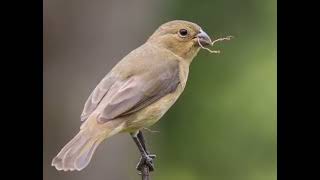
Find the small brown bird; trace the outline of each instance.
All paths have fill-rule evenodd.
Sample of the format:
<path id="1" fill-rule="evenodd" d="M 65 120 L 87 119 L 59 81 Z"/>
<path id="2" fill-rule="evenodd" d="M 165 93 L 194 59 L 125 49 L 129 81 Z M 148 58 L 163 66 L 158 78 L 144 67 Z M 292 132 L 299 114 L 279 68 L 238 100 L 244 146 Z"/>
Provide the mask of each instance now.
<path id="1" fill-rule="evenodd" d="M 146 149 L 144 139 L 140 130 L 150 126 L 157 122 L 167 111 L 172 106 L 183 91 L 186 85 L 190 64 L 201 48 L 205 46 L 213 44 L 209 36 L 196 24 L 191 22 L 179 20 L 175 20 L 166 23 L 160 26 L 149 38 L 144 44 L 131 52 L 120 61 L 102 80 L 93 91 L 86 102 L 81 117 L 83 123 L 78 134 L 67 144 L 62 149 L 57 156 L 53 159 L 52 164 L 59 170 L 81 170 L 87 166 L 91 159 L 94 152 L 99 144 L 104 140 L 118 133 L 127 132 L 131 134 L 141 153 L 141 159 L 137 167 L 138 171 L 144 163 L 148 165 L 151 171 L 154 167 L 152 161 L 155 156 L 150 154 Z"/>

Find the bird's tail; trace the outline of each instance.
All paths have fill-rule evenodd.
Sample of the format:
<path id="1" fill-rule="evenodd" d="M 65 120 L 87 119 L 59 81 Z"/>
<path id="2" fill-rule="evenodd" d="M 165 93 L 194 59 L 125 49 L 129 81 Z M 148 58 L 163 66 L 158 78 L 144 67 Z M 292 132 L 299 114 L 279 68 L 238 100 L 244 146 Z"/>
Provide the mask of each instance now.
<path id="1" fill-rule="evenodd" d="M 52 165 L 58 170 L 71 171 L 76 170 L 80 171 L 88 165 L 95 151 L 98 146 L 103 140 L 112 136 L 122 131 L 123 127 L 122 121 L 110 121 L 103 124 L 99 124 L 96 119 L 98 114 L 93 114 L 80 126 L 80 132 L 70 141 L 66 144 L 58 154 L 52 161 Z"/>
<path id="2" fill-rule="evenodd" d="M 57 170 L 71 171 L 76 170 L 80 171 L 88 165 L 97 147 L 106 137 L 107 136 L 103 136 L 100 134 L 92 133 L 86 129 L 82 129 L 70 142 L 65 145 L 59 153 L 52 161 L 52 166 L 55 166 Z"/>

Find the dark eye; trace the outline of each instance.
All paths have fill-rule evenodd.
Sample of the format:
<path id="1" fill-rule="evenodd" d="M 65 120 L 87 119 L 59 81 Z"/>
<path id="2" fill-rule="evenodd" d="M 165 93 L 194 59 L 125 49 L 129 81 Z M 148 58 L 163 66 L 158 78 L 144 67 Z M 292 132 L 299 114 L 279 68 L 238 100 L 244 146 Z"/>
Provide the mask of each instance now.
<path id="1" fill-rule="evenodd" d="M 188 33 L 189 32 L 185 29 L 181 29 L 180 28 L 179 33 L 182 37 L 185 37 Z"/>

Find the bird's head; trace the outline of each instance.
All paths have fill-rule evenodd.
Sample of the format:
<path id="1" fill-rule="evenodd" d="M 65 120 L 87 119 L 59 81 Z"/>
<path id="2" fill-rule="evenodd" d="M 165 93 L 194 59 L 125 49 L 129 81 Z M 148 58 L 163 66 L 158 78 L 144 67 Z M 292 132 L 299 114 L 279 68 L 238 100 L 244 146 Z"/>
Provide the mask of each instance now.
<path id="1" fill-rule="evenodd" d="M 150 37 L 147 42 L 152 43 L 157 46 L 165 48 L 169 50 L 178 56 L 182 57 L 182 58 L 191 60 L 195 57 L 198 52 L 200 48 L 199 42 L 203 46 L 210 45 L 212 42 L 209 36 L 204 32 L 200 26 L 194 23 L 186 21 L 180 20 L 175 20 L 166 23 L 160 26 Z"/>

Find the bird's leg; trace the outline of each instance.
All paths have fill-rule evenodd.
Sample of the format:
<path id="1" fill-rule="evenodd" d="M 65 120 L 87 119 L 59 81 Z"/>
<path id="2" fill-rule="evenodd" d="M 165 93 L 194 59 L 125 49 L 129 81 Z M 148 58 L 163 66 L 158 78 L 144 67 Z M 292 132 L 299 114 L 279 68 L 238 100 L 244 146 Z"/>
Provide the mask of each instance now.
<path id="1" fill-rule="evenodd" d="M 141 171 L 144 165 L 146 165 L 148 166 L 150 171 L 153 171 L 154 169 L 153 160 L 156 156 L 148 153 L 146 148 L 145 141 L 141 132 L 141 131 L 136 132 L 138 133 L 131 133 L 131 135 L 139 150 L 141 154 L 141 157 L 139 163 L 137 165 L 137 170 Z"/>
<path id="2" fill-rule="evenodd" d="M 156 156 L 155 154 L 150 154 L 146 147 L 146 142 L 144 137 L 142 133 L 142 131 L 139 131 L 137 135 L 137 137 L 139 140 L 142 146 L 149 157 L 153 159 L 157 157 Z M 140 168 L 141 170 L 141 168 L 143 164 L 143 158 L 141 157 L 139 162 L 137 166 L 138 171 Z"/>
<path id="3" fill-rule="evenodd" d="M 149 153 L 147 150 L 145 140 L 143 135 L 141 131 L 139 130 L 137 134 L 137 138 L 138 138 L 143 148 L 147 153 L 148 155 Z"/>

